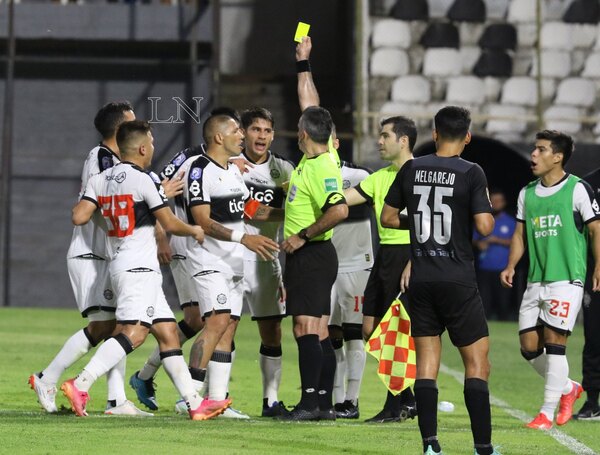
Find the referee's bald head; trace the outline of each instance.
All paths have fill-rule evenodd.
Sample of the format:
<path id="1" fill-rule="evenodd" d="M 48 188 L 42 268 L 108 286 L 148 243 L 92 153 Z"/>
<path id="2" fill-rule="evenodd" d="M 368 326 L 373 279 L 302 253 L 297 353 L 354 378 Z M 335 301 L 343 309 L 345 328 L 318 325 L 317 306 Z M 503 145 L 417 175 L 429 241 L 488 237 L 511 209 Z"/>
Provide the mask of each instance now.
<path id="1" fill-rule="evenodd" d="M 327 144 L 333 129 L 333 122 L 329 111 L 319 106 L 311 106 L 304 110 L 300 119 L 298 127 L 300 131 L 304 131 L 310 138 L 313 142 L 320 144 Z"/>

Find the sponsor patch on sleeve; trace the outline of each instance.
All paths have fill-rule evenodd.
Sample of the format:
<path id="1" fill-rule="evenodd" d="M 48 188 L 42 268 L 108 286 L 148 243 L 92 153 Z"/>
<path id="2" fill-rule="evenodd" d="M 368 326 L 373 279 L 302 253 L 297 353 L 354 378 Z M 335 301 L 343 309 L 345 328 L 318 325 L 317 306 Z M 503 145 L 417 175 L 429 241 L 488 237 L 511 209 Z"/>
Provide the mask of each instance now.
<path id="1" fill-rule="evenodd" d="M 338 191 L 338 186 L 337 179 L 333 178 L 326 178 L 325 180 L 324 178 L 325 190 L 327 192 Z"/>

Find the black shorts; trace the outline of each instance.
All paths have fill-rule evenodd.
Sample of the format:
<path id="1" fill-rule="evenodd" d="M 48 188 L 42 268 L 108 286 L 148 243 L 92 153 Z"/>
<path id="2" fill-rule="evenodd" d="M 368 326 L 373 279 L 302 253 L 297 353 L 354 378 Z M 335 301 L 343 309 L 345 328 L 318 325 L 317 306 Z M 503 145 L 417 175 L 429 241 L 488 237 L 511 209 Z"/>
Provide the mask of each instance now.
<path id="1" fill-rule="evenodd" d="M 375 258 L 374 265 L 369 277 L 364 294 L 365 298 L 363 306 L 363 315 L 381 318 L 383 317 L 393 301 L 398 296 L 400 288 L 400 278 L 405 266 L 410 258 L 410 244 L 396 245 L 392 245 L 382 244 Z M 409 308 L 407 296 L 403 296 L 402 301 L 408 312 Z"/>
<path id="2" fill-rule="evenodd" d="M 318 317 L 330 314 L 330 304 L 332 287 L 337 277 L 338 263 L 336 251 L 331 241 L 316 241 L 306 243 L 303 247 L 291 254 L 287 254 L 284 276 L 284 282 L 287 294 L 286 305 L 286 315 L 298 316 L 303 315 Z"/>
<path id="3" fill-rule="evenodd" d="M 411 313 L 410 311 L 412 333 L 413 337 L 424 336 L 439 336 L 447 329 L 452 343 L 457 347 L 467 346 L 484 337 L 489 335 L 486 319 L 480 295 L 476 286 L 449 282 L 411 282 L 410 286 L 411 298 Z"/>

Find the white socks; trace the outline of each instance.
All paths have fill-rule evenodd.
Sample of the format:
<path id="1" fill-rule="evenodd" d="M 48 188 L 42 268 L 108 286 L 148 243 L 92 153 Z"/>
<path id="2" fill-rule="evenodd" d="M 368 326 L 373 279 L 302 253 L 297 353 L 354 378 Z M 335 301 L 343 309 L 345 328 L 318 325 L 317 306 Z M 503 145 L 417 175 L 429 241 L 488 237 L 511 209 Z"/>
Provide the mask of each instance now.
<path id="1" fill-rule="evenodd" d="M 276 401 L 278 401 L 278 392 L 281 380 L 282 366 L 282 356 L 273 357 L 259 354 L 259 363 L 262 376 L 263 392 L 263 398 L 267 398 L 268 406 L 270 406 Z"/>
<path id="2" fill-rule="evenodd" d="M 555 410 L 563 393 L 568 393 L 571 389 L 571 382 L 568 377 L 569 369 L 568 362 L 565 355 L 546 354 L 546 368 L 544 394 L 544 403 L 540 411 L 550 420 L 553 420 Z"/>
<path id="3" fill-rule="evenodd" d="M 195 390 L 188 367 L 184 359 L 182 354 L 165 357 L 162 360 L 165 370 L 181 396 L 189 405 L 191 409 L 197 409 L 202 400 L 201 396 Z"/>
<path id="4" fill-rule="evenodd" d="M 88 364 L 84 368 L 81 374 L 75 379 L 75 386 L 80 390 L 87 392 L 99 376 L 105 374 L 126 356 L 126 352 L 118 341 L 114 338 L 108 338 L 98 349 Z"/>
<path id="5" fill-rule="evenodd" d="M 126 359 L 126 355 L 111 369 L 110 369 L 107 374 L 108 401 L 115 401 L 116 406 L 122 405 L 127 399 L 125 389 Z"/>
<path id="6" fill-rule="evenodd" d="M 138 374 L 138 378 L 142 380 L 147 380 L 152 379 L 160 368 L 162 363 L 160 357 L 160 350 L 158 345 L 155 350 L 151 353 L 146 362 Z M 180 342 L 181 347 L 188 339 L 178 326 L 177 329 L 178 335 Z"/>
<path id="7" fill-rule="evenodd" d="M 92 347 L 83 329 L 81 329 L 70 337 L 65 343 L 59 352 L 47 367 L 42 372 L 44 382 L 53 385 L 57 383 L 62 373 L 71 366 L 91 349 Z"/>
<path id="8" fill-rule="evenodd" d="M 232 365 L 230 352 L 219 351 L 215 351 L 208 365 L 206 379 L 208 383 L 209 399 L 214 400 L 224 400 L 227 396 L 229 380 L 230 378 Z"/>
<path id="9" fill-rule="evenodd" d="M 345 388 L 346 367 L 347 365 L 344 346 L 342 344 L 342 348 L 334 349 L 336 361 L 336 367 L 334 379 L 333 392 L 333 400 L 334 404 L 343 403 L 346 395 Z"/>
<path id="10" fill-rule="evenodd" d="M 350 400 L 355 406 L 357 403 L 366 360 L 366 352 L 364 348 L 364 341 L 355 339 L 347 341 L 345 345 L 346 349 L 346 360 L 347 384 L 345 400 Z"/>

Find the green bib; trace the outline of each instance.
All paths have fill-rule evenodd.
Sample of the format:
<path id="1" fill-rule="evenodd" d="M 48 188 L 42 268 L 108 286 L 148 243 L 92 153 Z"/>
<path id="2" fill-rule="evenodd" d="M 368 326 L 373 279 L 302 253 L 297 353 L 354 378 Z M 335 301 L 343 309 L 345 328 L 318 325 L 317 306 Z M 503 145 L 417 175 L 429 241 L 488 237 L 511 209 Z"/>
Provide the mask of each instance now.
<path id="1" fill-rule="evenodd" d="M 580 280 L 583 284 L 586 273 L 587 233 L 585 228 L 581 233 L 576 226 L 573 213 L 573 192 L 580 178 L 570 175 L 563 187 L 554 194 L 547 197 L 540 197 L 535 194 L 535 190 L 538 180 L 528 184 L 525 193 L 525 218 L 528 250 L 530 265 L 529 264 L 528 282 L 551 282 Z"/>

